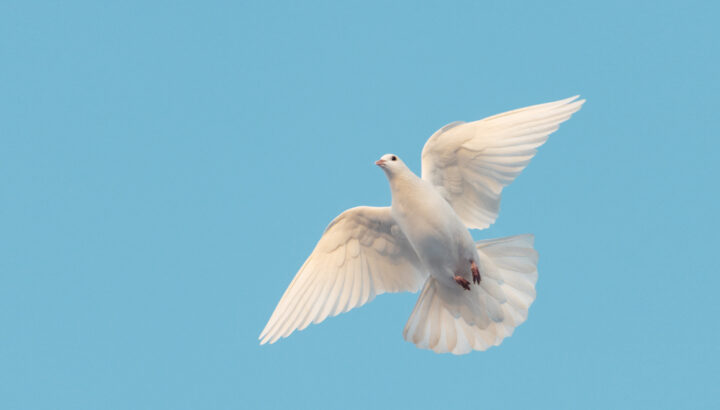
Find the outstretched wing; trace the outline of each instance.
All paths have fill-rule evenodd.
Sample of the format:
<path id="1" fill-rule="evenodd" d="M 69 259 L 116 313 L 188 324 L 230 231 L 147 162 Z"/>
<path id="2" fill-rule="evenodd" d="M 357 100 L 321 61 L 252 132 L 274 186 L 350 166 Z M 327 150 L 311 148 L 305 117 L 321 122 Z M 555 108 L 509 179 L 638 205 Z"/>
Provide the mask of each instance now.
<path id="1" fill-rule="evenodd" d="M 585 100 L 578 100 L 576 96 L 567 99 L 523 108 L 507 112 L 469 123 L 457 122 L 446 125 L 430 137 L 422 150 L 422 178 L 432 183 L 448 201 L 467 228 L 483 229 L 493 223 L 498 215 L 502 189 L 516 178 L 534 156 L 537 148 L 545 142 L 550 134 L 558 129 L 559 125 L 580 109 Z"/>
<path id="2" fill-rule="evenodd" d="M 369 302 L 377 295 L 387 292 L 419 291 L 427 275 L 422 269 L 418 258 L 407 239 L 391 216 L 389 207 L 356 207 L 342 213 L 329 224 L 320 240 L 285 292 L 259 338 L 262 343 L 273 343 L 282 337 L 288 336 L 297 329 L 302 330 L 311 323 L 319 323 L 329 316 L 333 316 Z"/>

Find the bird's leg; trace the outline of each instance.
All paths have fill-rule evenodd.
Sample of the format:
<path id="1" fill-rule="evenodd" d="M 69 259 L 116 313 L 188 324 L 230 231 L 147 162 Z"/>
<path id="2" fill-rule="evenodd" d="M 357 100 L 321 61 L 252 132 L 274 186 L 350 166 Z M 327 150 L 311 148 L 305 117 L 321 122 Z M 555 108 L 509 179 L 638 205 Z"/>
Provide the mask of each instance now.
<path id="1" fill-rule="evenodd" d="M 479 284 L 481 280 L 481 278 L 479 270 L 477 265 L 475 261 L 471 260 L 471 269 L 474 283 Z"/>
<path id="2" fill-rule="evenodd" d="M 466 279 L 459 275 L 455 275 L 454 278 L 454 279 L 456 282 L 457 283 L 466 290 L 470 290 L 470 282 Z"/>

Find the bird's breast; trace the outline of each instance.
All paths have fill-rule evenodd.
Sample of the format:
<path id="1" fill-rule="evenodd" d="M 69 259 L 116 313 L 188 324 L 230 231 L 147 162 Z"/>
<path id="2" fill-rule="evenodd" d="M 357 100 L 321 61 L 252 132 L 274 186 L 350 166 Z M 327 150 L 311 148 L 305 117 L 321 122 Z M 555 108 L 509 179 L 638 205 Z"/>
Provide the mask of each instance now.
<path id="1" fill-rule="evenodd" d="M 393 216 L 413 247 L 420 259 L 431 272 L 443 273 L 454 269 L 467 251 L 468 246 L 472 247 L 472 241 L 470 237 L 470 245 L 466 244 L 469 234 L 464 226 L 448 203 L 435 190 L 428 192 L 423 186 L 418 189 L 398 195 L 393 194 L 392 212 Z"/>

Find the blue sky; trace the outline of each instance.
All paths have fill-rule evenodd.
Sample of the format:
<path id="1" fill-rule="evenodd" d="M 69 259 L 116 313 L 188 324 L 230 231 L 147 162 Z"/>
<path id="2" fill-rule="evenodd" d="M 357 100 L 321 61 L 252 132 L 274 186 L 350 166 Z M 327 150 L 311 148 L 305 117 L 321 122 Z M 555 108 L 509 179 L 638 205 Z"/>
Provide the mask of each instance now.
<path id="1" fill-rule="evenodd" d="M 47 2 L 0 3 L 0 407 L 5 409 L 456 408 L 718 408 L 717 371 L 720 361 L 717 188 L 718 162 L 718 6 L 710 2 L 341 2 Z M 258 346 L 257 337 L 281 295 L 331 219 L 355 205 L 386 205 L 390 197 L 384 174 L 372 164 L 383 153 L 397 153 L 418 173 L 423 142 L 437 129 L 451 121 L 468 120 L 577 94 L 588 100 L 582 110 L 552 136 L 523 174 L 505 191 L 499 221 L 488 230 L 473 233 L 478 239 L 533 232 L 540 253 L 538 295 L 527 322 L 499 347 L 458 357 L 419 350 L 402 339 L 402 328 L 415 303 L 416 294 L 382 295 L 369 305 L 311 327 L 271 346 Z"/>

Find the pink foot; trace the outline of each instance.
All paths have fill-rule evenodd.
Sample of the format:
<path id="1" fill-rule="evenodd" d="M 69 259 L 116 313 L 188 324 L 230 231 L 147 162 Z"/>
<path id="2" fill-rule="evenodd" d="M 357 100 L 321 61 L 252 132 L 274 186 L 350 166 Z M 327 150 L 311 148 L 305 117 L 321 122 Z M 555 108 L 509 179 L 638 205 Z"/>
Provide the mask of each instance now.
<path id="1" fill-rule="evenodd" d="M 480 284 L 481 278 L 478 267 L 474 261 L 471 261 L 471 269 L 473 278 L 473 282 L 477 284 Z"/>
<path id="2" fill-rule="evenodd" d="M 454 279 L 456 282 L 457 283 L 466 290 L 470 290 L 470 282 L 464 278 L 458 275 L 457 274 L 454 278 Z"/>

